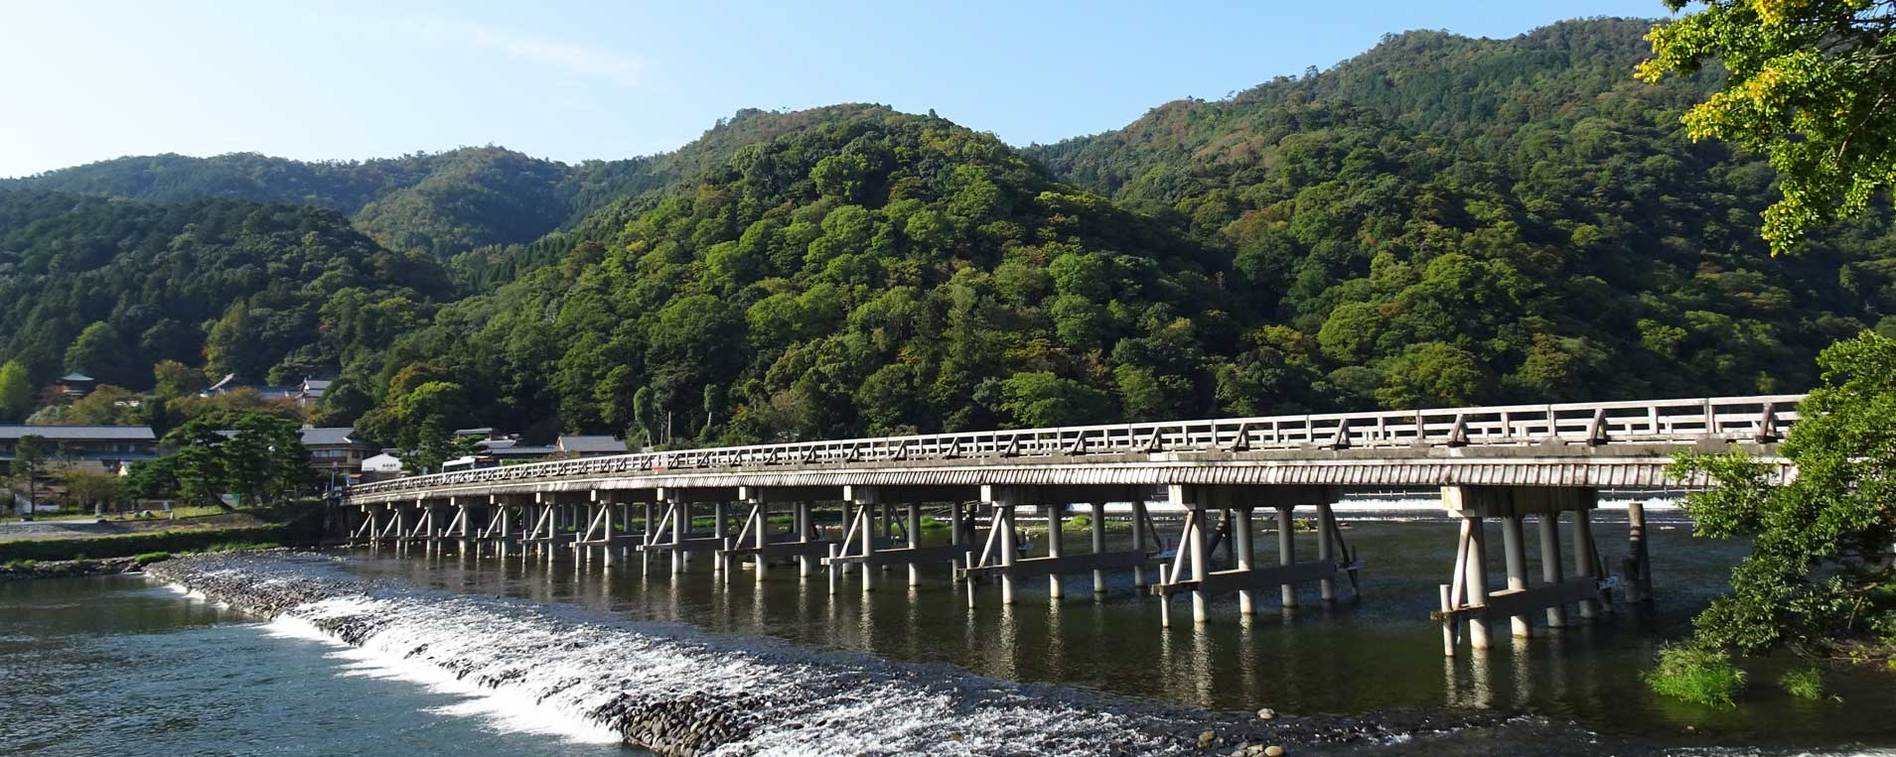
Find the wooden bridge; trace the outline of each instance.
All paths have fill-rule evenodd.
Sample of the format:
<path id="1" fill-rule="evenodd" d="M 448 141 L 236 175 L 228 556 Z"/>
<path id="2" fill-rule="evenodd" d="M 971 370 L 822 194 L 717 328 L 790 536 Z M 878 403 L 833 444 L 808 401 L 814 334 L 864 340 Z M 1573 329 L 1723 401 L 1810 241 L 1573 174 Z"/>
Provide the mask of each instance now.
<path id="1" fill-rule="evenodd" d="M 1439 487 L 1445 511 L 1461 519 L 1457 556 L 1436 612 L 1452 655 L 1464 623 L 1473 647 L 1487 647 L 1489 623 L 1508 617 L 1517 636 L 1532 633 L 1528 617 L 1544 611 L 1549 625 L 1564 625 L 1573 606 L 1584 620 L 1600 614 L 1606 577 L 1589 525 L 1599 490 L 1689 489 L 1709 482 L 1676 479 L 1667 471 L 1676 452 L 1742 452 L 1777 464 L 1780 477 L 1794 474 L 1775 451 L 1803 395 L 1764 396 L 1280 416 L 935 434 L 668 451 L 556 461 L 403 478 L 355 486 L 341 499 L 353 542 L 530 551 L 551 557 L 558 548 L 611 561 L 636 550 L 646 571 L 659 554 L 679 573 L 694 555 L 708 555 L 715 572 L 729 576 L 738 561 L 749 561 L 760 580 L 773 563 L 794 563 L 802 576 L 827 567 L 832 592 L 853 568 L 869 591 L 883 569 L 905 565 L 912 585 L 925 565 L 942 565 L 969 585 L 996 578 L 1008 603 L 1019 580 L 1046 575 L 1057 599 L 1065 575 L 1090 573 L 1101 592 L 1106 571 L 1132 570 L 1135 584 L 1165 599 L 1189 593 L 1195 621 L 1205 622 L 1211 596 L 1236 592 L 1243 613 L 1254 612 L 1258 591 L 1277 587 L 1282 605 L 1295 606 L 1300 586 L 1314 583 L 1325 602 L 1362 567 L 1331 512 L 1345 487 Z M 1045 555 L 1024 557 L 1016 526 L 1021 507 L 1043 512 L 1049 525 Z M 1500 520 L 1507 589 L 1488 590 L 1484 520 Z M 1060 525 L 1077 506 L 1090 518 L 1090 551 L 1067 550 Z M 1259 564 L 1253 512 L 1274 510 L 1276 542 L 1273 564 Z M 1109 505 L 1132 521 L 1131 547 L 1109 551 L 1104 537 Z M 1541 582 L 1530 585 L 1523 532 L 1527 515 L 1539 525 Z M 947 516 L 948 544 L 922 544 L 923 510 Z M 1168 551 L 1154 509 L 1181 516 Z M 1315 512 L 1315 531 L 1300 539 L 1292 516 L 1298 507 Z M 1559 519 L 1570 512 L 1571 561 L 1561 558 Z M 1310 559 L 1300 558 L 1299 542 L 1314 542 Z M 701 526 L 692 515 L 709 506 L 711 519 Z M 1220 545 L 1227 558 L 1213 566 Z"/>

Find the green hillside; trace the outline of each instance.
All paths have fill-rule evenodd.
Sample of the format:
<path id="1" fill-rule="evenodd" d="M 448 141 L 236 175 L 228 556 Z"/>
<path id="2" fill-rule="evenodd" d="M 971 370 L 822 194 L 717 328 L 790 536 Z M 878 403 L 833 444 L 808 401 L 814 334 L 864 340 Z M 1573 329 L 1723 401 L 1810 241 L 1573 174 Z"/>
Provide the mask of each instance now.
<path id="1" fill-rule="evenodd" d="M 1020 150 L 948 120 L 853 103 L 797 112 L 743 111 L 672 154 L 564 166 L 492 147 L 354 164 L 306 164 L 253 157 L 123 159 L 14 182 L 160 203 L 25 191 L 0 196 L 0 286 L 7 299 L 0 358 L 25 356 L 43 376 L 89 323 L 108 322 L 137 364 L 164 357 L 263 374 L 340 372 L 325 415 L 386 437 L 419 421 L 613 432 L 678 444 L 983 427 L 1422 405 L 1791 391 L 1811 386 L 1815 351 L 1865 328 L 1896 329 L 1896 245 L 1886 218 L 1829 230 L 1800 256 L 1771 258 L 1758 237 L 1758 213 L 1774 196 L 1772 170 L 1757 158 L 1682 137 L 1677 115 L 1708 83 L 1681 79 L 1654 88 L 1631 80 L 1646 21 L 1570 21 L 1501 41 L 1411 31 L 1323 72 L 1268 82 L 1226 100 L 1169 102 L 1118 131 Z M 254 205 L 208 195 L 325 206 Z"/>
<path id="2" fill-rule="evenodd" d="M 1349 405 L 1595 398 L 1798 389 L 1811 383 L 1815 349 L 1896 314 L 1895 263 L 1886 222 L 1834 230 L 1806 255 L 1773 260 L 1758 238 L 1758 213 L 1773 195 L 1772 172 L 1760 159 L 1684 139 L 1677 115 L 1705 85 L 1688 81 L 1653 87 L 1630 80 L 1631 65 L 1645 55 L 1642 21 L 1599 20 L 1564 23 L 1507 40 L 1475 40 L 1437 32 L 1405 33 L 1320 75 L 1271 82 L 1223 102 L 1171 102 L 1122 130 L 1028 150 L 1066 179 L 1187 228 L 1192 237 L 1228 255 L 1238 276 L 1229 284 L 1269 315 L 1230 369 L 1221 391 L 1262 409 L 1270 398 L 1309 397 L 1320 387 Z"/>
<path id="3" fill-rule="evenodd" d="M 426 319 L 435 300 L 453 295 L 444 271 L 431 257 L 386 250 L 355 230 L 335 211 L 221 199 L 161 204 L 38 191 L 0 190 L 0 354 L 22 361 L 41 382 L 66 371 L 65 356 L 83 331 L 93 334 L 82 369 L 107 383 L 139 388 L 151 386 L 155 361 L 175 360 L 260 381 L 268 377 L 287 381 L 335 373 L 350 350 L 384 348 L 401 323 Z"/>

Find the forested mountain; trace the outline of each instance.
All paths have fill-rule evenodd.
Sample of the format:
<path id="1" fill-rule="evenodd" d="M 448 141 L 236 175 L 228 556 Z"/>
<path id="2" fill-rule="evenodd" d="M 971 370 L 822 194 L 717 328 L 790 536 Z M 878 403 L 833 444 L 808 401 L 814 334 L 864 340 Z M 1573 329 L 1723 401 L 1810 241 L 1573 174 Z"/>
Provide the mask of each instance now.
<path id="1" fill-rule="evenodd" d="M 574 166 L 491 146 L 363 161 L 306 162 L 246 153 L 197 158 L 172 154 L 121 158 L 14 179 L 0 179 L 0 189 L 34 189 L 170 203 L 209 199 L 230 199 L 279 204 L 309 204 L 336 210 L 351 218 L 357 227 L 388 248 L 449 257 L 479 248 L 530 244 L 559 228 L 576 224 L 611 202 L 672 184 L 720 162 L 738 148 L 836 116 L 877 106 L 841 105 L 791 113 L 744 110 L 676 152 L 624 160 L 590 161 Z M 479 257 L 494 258 L 505 254 L 490 248 Z"/>
<path id="2" fill-rule="evenodd" d="M 308 204 L 336 210 L 361 222 L 361 227 L 389 247 L 448 255 L 480 245 L 533 241 L 568 218 L 558 187 L 566 179 L 566 166 L 488 146 L 357 162 L 304 162 L 252 154 L 233 154 L 202 158 L 168 155 L 122 158 L 0 182 L 0 188 L 28 188 L 169 203 L 215 198 L 282 204 Z"/>
<path id="3" fill-rule="evenodd" d="M 1874 326 L 1896 327 L 1896 249 L 1885 221 L 1835 231 L 1801 256 L 1772 259 L 1758 237 L 1758 213 L 1774 194 L 1771 169 L 1760 159 L 1684 138 L 1678 118 L 1684 104 L 1703 94 L 1704 82 L 1637 83 L 1627 73 L 1646 53 L 1643 21 L 1599 20 L 1563 23 L 1508 40 L 1475 40 L 1437 32 L 1405 33 L 1327 72 L 1269 83 L 1222 102 L 1171 102 L 1122 130 L 1028 150 L 1066 179 L 1184 227 L 1193 238 L 1230 256 L 1236 274 L 1227 284 L 1267 315 L 1221 375 L 1220 394 L 1256 410 L 1284 402 L 1328 406 L 1620 397 L 1799 389 L 1813 382 L 1811 357 L 1828 341 Z"/>
<path id="4" fill-rule="evenodd" d="M 297 381 L 308 375 L 332 375 L 357 351 L 384 350 L 395 335 L 428 319 L 435 301 L 453 295 L 443 268 L 429 256 L 388 251 L 350 227 L 343 217 L 329 209 L 223 200 L 162 204 L 29 190 L 0 190 L 0 355 L 21 361 L 42 382 L 69 368 L 86 371 L 102 382 L 135 388 L 151 387 L 154 363 L 167 359 L 258 380 Z M 68 355 L 84 364 L 66 366 Z"/>
<path id="5" fill-rule="evenodd" d="M 1230 313 L 1218 282 L 1226 263 L 1204 248 L 1096 197 L 1073 192 L 997 140 L 937 118 L 866 109 L 832 113 L 819 125 L 738 150 L 700 182 L 677 188 L 622 227 L 611 243 L 444 310 L 433 325 L 398 344 L 377 375 L 345 374 L 345 382 L 393 388 L 382 404 L 401 408 L 404 392 L 434 379 L 465 387 L 472 405 L 500 417 L 556 418 L 570 428 L 632 428 L 649 438 L 753 439 L 1018 423 L 1065 423 L 1130 413 L 1160 416 L 1192 413 L 1207 403 L 1204 360 L 1233 348 L 1242 319 Z"/>
<path id="6" fill-rule="evenodd" d="M 33 192 L 0 195 L 0 287 L 7 300 L 0 349 L 47 367 L 89 322 L 106 321 L 140 360 L 186 355 L 200 343 L 212 365 L 280 375 L 317 365 L 342 371 L 324 414 L 386 438 L 423 423 L 628 432 L 643 441 L 687 443 L 1332 409 L 1799 390 L 1813 383 L 1811 356 L 1830 341 L 1869 328 L 1896 329 L 1896 247 L 1887 218 L 1829 231 L 1797 257 L 1770 258 L 1757 234 L 1758 212 L 1774 195 L 1772 170 L 1757 158 L 1684 138 L 1677 117 L 1708 81 L 1633 82 L 1647 22 L 1608 19 L 1563 23 L 1503 41 L 1412 31 L 1324 72 L 1273 81 L 1225 100 L 1170 102 L 1118 131 L 1021 150 L 943 119 L 854 104 L 791 113 L 743 112 L 673 154 L 565 167 L 490 148 L 357 164 L 311 165 L 232 155 L 175 168 L 160 158 L 109 171 L 92 165 L 26 180 L 98 194 L 176 199 L 226 193 L 335 207 L 338 212 L 204 200 L 162 205 Z M 145 334 L 166 318 L 185 327 L 175 349 L 145 346 Z M 461 287 L 451 296 L 439 255 Z M 232 348 L 240 333 L 264 346 Z"/>

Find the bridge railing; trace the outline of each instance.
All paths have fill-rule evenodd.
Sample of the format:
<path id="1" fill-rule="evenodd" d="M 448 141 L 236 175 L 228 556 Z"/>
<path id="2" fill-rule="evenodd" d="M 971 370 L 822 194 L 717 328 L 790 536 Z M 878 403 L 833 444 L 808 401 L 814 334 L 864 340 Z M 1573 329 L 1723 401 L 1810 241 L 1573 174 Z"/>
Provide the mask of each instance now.
<path id="1" fill-rule="evenodd" d="M 1429 446 L 1518 446 L 1540 444 L 1694 443 L 1705 439 L 1774 441 L 1795 421 L 1802 394 L 1297 415 L 966 432 L 680 450 L 545 462 L 394 479 L 351 487 L 352 496 L 512 481 L 780 466 L 832 467 L 899 462 L 1198 452 L 1244 452 L 1318 447 L 1336 449 Z"/>

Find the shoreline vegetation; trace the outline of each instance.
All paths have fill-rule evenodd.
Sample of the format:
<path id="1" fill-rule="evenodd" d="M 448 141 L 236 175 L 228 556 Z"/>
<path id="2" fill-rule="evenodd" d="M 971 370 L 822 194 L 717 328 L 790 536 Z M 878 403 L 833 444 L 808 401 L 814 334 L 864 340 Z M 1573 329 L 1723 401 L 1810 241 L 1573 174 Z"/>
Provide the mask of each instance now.
<path id="1" fill-rule="evenodd" d="M 0 527 L 0 565 L 23 566 L 46 563 L 127 558 L 147 558 L 161 554 L 176 554 L 281 545 L 311 545 L 321 542 L 322 515 L 320 503 L 301 503 L 284 507 L 249 510 L 173 520 L 105 522 L 33 522 L 37 527 L 31 533 L 9 534 L 23 525 Z"/>
<path id="2" fill-rule="evenodd" d="M 53 560 L 17 559 L 0 562 L 0 582 L 46 578 L 68 578 L 132 573 L 140 571 L 152 564 L 193 555 L 268 551 L 284 548 L 277 543 L 264 541 L 254 542 L 232 541 L 215 543 L 203 548 L 176 553 L 169 551 L 152 551 L 135 555 L 103 558 L 81 558 Z"/>
<path id="3" fill-rule="evenodd" d="M 1896 547 L 1896 431 L 1889 423 L 1896 410 L 1896 340 L 1870 332 L 1829 347 L 1818 358 L 1825 381 L 1799 405 L 1800 417 L 1777 452 L 1799 471 L 1795 480 L 1778 485 L 1769 473 L 1775 464 L 1736 454 L 1717 456 L 1682 453 L 1673 469 L 1676 475 L 1707 474 L 1716 485 L 1688 495 L 1683 505 L 1700 538 L 1752 540 L 1751 553 L 1731 571 L 1730 589 L 1694 618 L 1691 638 L 1664 647 L 1646 681 L 1656 693 L 1709 707 L 1730 709 L 1747 686 L 1747 667 L 1780 653 L 1806 662 L 1776 679 L 1779 687 L 1795 698 L 1821 700 L 1825 665 L 1871 665 L 1896 673 Z"/>

